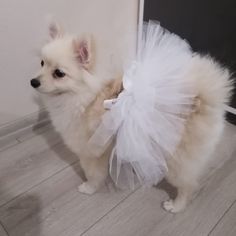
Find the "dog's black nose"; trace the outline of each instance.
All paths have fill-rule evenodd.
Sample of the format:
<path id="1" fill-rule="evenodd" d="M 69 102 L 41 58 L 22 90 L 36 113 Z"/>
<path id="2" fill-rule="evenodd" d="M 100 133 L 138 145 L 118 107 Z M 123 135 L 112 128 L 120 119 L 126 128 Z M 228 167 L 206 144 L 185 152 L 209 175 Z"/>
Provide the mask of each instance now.
<path id="1" fill-rule="evenodd" d="M 32 79 L 31 82 L 31 86 L 34 88 L 36 88 L 40 86 L 41 85 L 39 80 L 37 79 Z"/>

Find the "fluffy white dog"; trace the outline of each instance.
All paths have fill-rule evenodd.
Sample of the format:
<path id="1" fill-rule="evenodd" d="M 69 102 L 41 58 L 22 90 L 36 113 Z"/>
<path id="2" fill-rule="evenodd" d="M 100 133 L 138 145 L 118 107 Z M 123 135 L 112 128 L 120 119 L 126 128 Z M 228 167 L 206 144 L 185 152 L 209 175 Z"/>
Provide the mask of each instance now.
<path id="1" fill-rule="evenodd" d="M 108 167 L 110 151 L 111 146 L 100 158 L 91 158 L 89 151 L 84 149 L 89 139 L 95 130 L 101 120 L 102 115 L 106 112 L 103 107 L 103 100 L 117 97 L 122 89 L 122 79 L 118 78 L 113 80 L 107 81 L 96 76 L 96 61 L 93 42 L 90 38 L 79 38 L 64 34 L 58 25 L 52 24 L 49 29 L 51 38 L 50 42 L 42 48 L 41 57 L 41 69 L 38 76 L 31 80 L 31 85 L 42 94 L 46 106 L 50 114 L 52 122 L 56 130 L 60 133 L 68 147 L 77 154 L 80 159 L 81 165 L 88 180 L 79 186 L 79 191 L 88 194 L 94 193 L 104 181 L 108 174 Z M 178 212 L 184 209 L 187 203 L 198 184 L 198 180 L 206 164 L 209 160 L 222 132 L 224 124 L 224 106 L 228 101 L 230 96 L 231 84 L 229 79 L 230 75 L 228 70 L 221 68 L 212 58 L 193 55 L 191 66 L 186 76 L 186 80 L 191 80 L 194 85 L 197 96 L 195 100 L 194 110 L 188 118 L 182 140 L 173 157 L 167 161 L 168 171 L 166 178 L 173 186 L 177 187 L 178 193 L 176 199 L 164 202 L 164 208 L 171 212 Z"/>

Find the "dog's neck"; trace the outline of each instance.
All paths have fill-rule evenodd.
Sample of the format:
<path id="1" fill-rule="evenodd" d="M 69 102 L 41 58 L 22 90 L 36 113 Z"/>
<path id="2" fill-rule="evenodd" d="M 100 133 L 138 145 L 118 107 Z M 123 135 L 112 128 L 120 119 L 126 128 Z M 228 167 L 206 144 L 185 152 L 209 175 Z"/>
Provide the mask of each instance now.
<path id="1" fill-rule="evenodd" d="M 82 93 L 78 90 L 71 93 L 66 93 L 58 95 L 48 97 L 47 95 L 44 100 L 47 108 L 50 114 L 51 119 L 53 124 L 55 128 L 62 136 L 70 135 L 75 131 L 82 130 L 84 130 L 80 132 L 89 133 L 99 123 L 102 115 L 105 111 L 103 108 L 103 101 L 106 99 L 117 97 L 121 89 L 121 80 L 119 79 L 106 82 L 95 83 L 90 80 L 94 79 L 98 79 L 91 77 L 88 83 L 92 82 Z M 87 130 L 84 132 L 85 126 Z M 74 139 L 77 139 L 78 134 Z M 87 118 L 90 117 L 90 120 Z"/>

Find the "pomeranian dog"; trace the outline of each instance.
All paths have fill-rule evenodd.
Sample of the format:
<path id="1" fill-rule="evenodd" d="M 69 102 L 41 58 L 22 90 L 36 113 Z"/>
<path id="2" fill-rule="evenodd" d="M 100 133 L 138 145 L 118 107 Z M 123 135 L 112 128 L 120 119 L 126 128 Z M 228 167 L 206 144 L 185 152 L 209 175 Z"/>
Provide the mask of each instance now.
<path id="1" fill-rule="evenodd" d="M 55 128 L 61 135 L 66 145 L 74 152 L 78 155 L 87 180 L 79 186 L 79 191 L 88 194 L 93 194 L 104 182 L 108 174 L 108 170 L 110 151 L 109 149 L 99 158 L 92 158 L 89 151 L 84 148 L 100 122 L 102 116 L 105 112 L 103 105 L 104 100 L 117 97 L 122 90 L 122 77 L 108 81 L 96 75 L 96 57 L 94 43 L 90 37 L 79 38 L 64 34 L 60 27 L 56 24 L 51 24 L 49 28 L 50 36 L 51 40 L 42 48 L 41 55 L 41 69 L 37 77 L 31 80 L 32 87 L 42 94 L 45 105 L 49 112 L 53 124 Z M 163 207 L 168 211 L 175 213 L 183 210 L 187 204 L 198 185 L 198 181 L 217 143 L 223 130 L 225 113 L 224 106 L 229 100 L 231 88 L 230 75 L 228 70 L 222 68 L 213 60 L 209 57 L 203 57 L 196 54 L 192 59 L 192 65 L 187 74 L 187 79 L 192 80 L 196 91 L 195 108 L 187 120 L 184 134 L 173 158 L 167 161 L 168 171 L 166 178 L 168 182 L 177 188 L 178 193 L 176 198 L 164 202 Z"/>

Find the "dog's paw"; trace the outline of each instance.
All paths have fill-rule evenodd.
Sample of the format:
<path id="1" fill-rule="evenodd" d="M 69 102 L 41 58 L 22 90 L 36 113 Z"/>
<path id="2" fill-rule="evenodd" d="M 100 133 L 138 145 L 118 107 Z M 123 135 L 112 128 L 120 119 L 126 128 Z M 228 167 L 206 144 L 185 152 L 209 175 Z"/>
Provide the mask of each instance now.
<path id="1" fill-rule="evenodd" d="M 170 199 L 171 200 L 164 201 L 163 204 L 163 208 L 167 211 L 172 213 L 176 213 L 180 212 L 184 210 L 185 206 L 184 204 L 178 204 L 177 202 Z"/>
<path id="2" fill-rule="evenodd" d="M 82 193 L 90 195 L 96 192 L 96 188 L 87 182 L 82 183 L 78 188 L 78 191 Z"/>
<path id="3" fill-rule="evenodd" d="M 173 204 L 173 200 L 169 199 L 171 200 L 164 201 L 163 204 L 163 208 L 167 211 L 172 212 L 174 208 Z"/>

